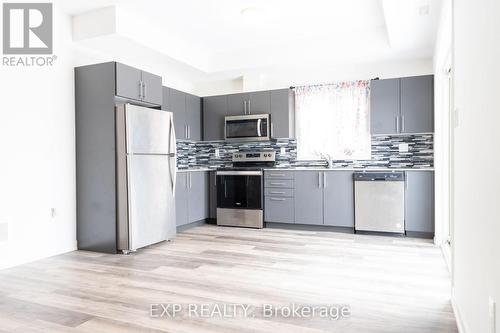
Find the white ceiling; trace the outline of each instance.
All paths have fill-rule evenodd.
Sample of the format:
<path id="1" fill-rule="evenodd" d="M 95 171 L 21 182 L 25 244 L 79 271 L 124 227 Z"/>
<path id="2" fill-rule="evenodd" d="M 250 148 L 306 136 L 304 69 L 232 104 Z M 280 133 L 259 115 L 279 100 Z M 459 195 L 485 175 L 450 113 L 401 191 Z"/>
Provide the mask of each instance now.
<path id="1" fill-rule="evenodd" d="M 128 12 L 139 21 L 148 22 L 149 27 L 140 34 L 148 41 L 148 35 L 155 36 L 148 46 L 201 71 L 211 73 L 279 66 L 301 66 L 313 63 L 325 65 L 411 59 L 432 58 L 441 0 L 235 0 L 73 0 L 60 2 L 60 6 L 68 13 L 74 16 L 90 10 L 115 5 Z M 251 15 L 241 14 L 248 7 Z"/>

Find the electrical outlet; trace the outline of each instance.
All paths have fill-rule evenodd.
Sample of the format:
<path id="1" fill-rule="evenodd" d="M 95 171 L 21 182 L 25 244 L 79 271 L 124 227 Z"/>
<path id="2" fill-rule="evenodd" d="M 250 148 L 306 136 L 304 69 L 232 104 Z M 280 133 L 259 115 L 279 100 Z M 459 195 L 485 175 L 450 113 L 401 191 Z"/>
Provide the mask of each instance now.
<path id="1" fill-rule="evenodd" d="M 285 147 L 281 147 L 280 150 L 280 154 L 284 155 L 285 153 L 286 155 L 286 148 Z"/>
<path id="2" fill-rule="evenodd" d="M 399 152 L 408 152 L 409 150 L 409 145 L 406 143 L 400 143 L 398 147 L 399 148 Z"/>
<path id="3" fill-rule="evenodd" d="M 490 296 L 489 299 L 489 309 L 490 329 L 490 333 L 496 333 L 496 303 L 494 299 Z"/>
<path id="4" fill-rule="evenodd" d="M 55 218 L 57 214 L 56 209 L 57 208 L 51 208 L 51 218 Z"/>
<path id="5" fill-rule="evenodd" d="M 215 157 L 220 157 L 220 149 L 216 148 L 215 151 Z"/>

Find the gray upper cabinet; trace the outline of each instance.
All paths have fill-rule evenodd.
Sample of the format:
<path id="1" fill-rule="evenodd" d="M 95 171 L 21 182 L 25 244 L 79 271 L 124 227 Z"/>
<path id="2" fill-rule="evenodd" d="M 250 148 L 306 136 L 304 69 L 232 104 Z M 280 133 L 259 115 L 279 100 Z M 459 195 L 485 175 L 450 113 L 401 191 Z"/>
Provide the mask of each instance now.
<path id="1" fill-rule="evenodd" d="M 279 90 L 274 90 L 270 92 L 270 103 L 271 125 L 271 136 L 274 138 L 291 138 L 295 137 L 294 128 L 294 119 L 293 94 L 290 89 L 281 89 Z"/>
<path id="2" fill-rule="evenodd" d="M 324 224 L 327 225 L 342 227 L 354 227 L 354 205 L 353 182 L 353 172 L 345 171 L 325 171 L 324 182 Z"/>
<path id="3" fill-rule="evenodd" d="M 142 91 L 141 70 L 119 63 L 115 63 L 116 77 L 116 95 L 124 98 L 128 98 L 136 100 L 141 100 L 142 95 Z"/>
<path id="4" fill-rule="evenodd" d="M 158 105 L 162 105 L 163 94 L 162 91 L 162 78 L 156 75 L 116 62 L 115 65 L 116 86 L 115 91 L 116 95 L 124 98 L 137 100 Z"/>
<path id="5" fill-rule="evenodd" d="M 421 76 L 402 78 L 401 81 L 401 133 L 425 133 L 434 131 L 434 82 L 432 74 L 425 76 Z"/>
<path id="6" fill-rule="evenodd" d="M 406 174 L 406 190 L 405 227 L 408 232 L 414 232 L 426 234 L 431 237 L 434 233 L 434 172 L 430 171 L 408 171 Z"/>
<path id="7" fill-rule="evenodd" d="M 278 89 L 280 90 L 263 91 L 226 95 L 212 96 L 203 98 L 203 140 L 224 140 L 224 117 L 231 115 L 260 114 L 271 114 L 271 136 L 274 138 L 292 138 L 295 136 L 294 119 L 294 103 L 293 94 L 290 89 Z"/>
<path id="8" fill-rule="evenodd" d="M 184 172 L 177 173 L 177 180 L 175 192 L 176 219 L 176 225 L 180 226 L 188 223 L 188 179 L 188 173 Z"/>
<path id="9" fill-rule="evenodd" d="M 222 95 L 218 96 L 203 97 L 203 140 L 224 140 L 224 118 L 228 113 L 228 100 L 227 96 Z"/>
<path id="10" fill-rule="evenodd" d="M 188 94 L 172 88 L 164 87 L 164 96 L 168 91 L 168 99 L 164 99 L 164 103 L 162 109 L 173 112 L 174 116 L 174 122 L 176 134 L 176 138 L 179 139 L 201 140 L 202 133 L 201 124 L 201 98 L 194 95 Z"/>
<path id="11" fill-rule="evenodd" d="M 186 94 L 186 120 L 188 139 L 198 141 L 202 139 L 201 116 L 201 98 L 190 94 Z"/>
<path id="12" fill-rule="evenodd" d="M 170 93 L 169 97 L 170 105 L 170 110 L 173 114 L 176 138 L 179 139 L 187 139 L 186 111 L 186 94 L 182 92 L 175 89 L 169 88 Z"/>
<path id="13" fill-rule="evenodd" d="M 371 134 L 391 134 L 398 133 L 399 127 L 400 103 L 400 79 L 386 79 L 384 80 L 371 80 L 371 112 Z"/>
<path id="14" fill-rule="evenodd" d="M 162 94 L 163 96 L 162 107 L 161 109 L 165 111 L 171 111 L 170 98 L 170 88 L 166 87 L 162 87 Z"/>
<path id="15" fill-rule="evenodd" d="M 189 187 L 188 196 L 188 223 L 199 221 L 208 218 L 209 214 L 209 178 L 208 172 L 187 172 L 188 182 L 188 189 Z"/>
<path id="16" fill-rule="evenodd" d="M 247 114 L 269 114 L 271 111 L 271 95 L 270 91 L 260 91 L 258 92 L 253 92 L 248 94 L 247 109 Z"/>
<path id="17" fill-rule="evenodd" d="M 323 225 L 323 190 L 322 186 L 323 182 L 323 173 L 314 171 L 297 171 L 295 174 L 295 224 L 306 224 Z"/>
<path id="18" fill-rule="evenodd" d="M 432 75 L 418 76 L 393 79 L 377 80 L 371 81 L 371 134 L 377 134 L 420 133 L 434 132 L 434 99 L 433 92 L 434 88 Z"/>
<path id="19" fill-rule="evenodd" d="M 162 105 L 162 78 L 159 76 L 145 71 L 141 71 L 142 77 L 141 77 L 143 84 L 143 93 L 142 100 L 149 103 L 160 105 Z"/>
<path id="20" fill-rule="evenodd" d="M 248 94 L 244 93 L 237 93 L 239 94 L 235 94 L 227 95 L 227 115 L 238 115 L 247 114 L 247 110 Z"/>

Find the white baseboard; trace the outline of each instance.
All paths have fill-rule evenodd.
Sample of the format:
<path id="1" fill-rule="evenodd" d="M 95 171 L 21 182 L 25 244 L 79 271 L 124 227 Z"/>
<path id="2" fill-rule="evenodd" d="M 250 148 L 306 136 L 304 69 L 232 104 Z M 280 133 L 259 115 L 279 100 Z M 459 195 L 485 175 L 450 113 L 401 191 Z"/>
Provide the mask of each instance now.
<path id="1" fill-rule="evenodd" d="M 462 318 L 458 305 L 455 300 L 453 296 L 452 295 L 451 302 L 452 306 L 456 321 L 459 333 L 467 333 L 466 327 Z"/>

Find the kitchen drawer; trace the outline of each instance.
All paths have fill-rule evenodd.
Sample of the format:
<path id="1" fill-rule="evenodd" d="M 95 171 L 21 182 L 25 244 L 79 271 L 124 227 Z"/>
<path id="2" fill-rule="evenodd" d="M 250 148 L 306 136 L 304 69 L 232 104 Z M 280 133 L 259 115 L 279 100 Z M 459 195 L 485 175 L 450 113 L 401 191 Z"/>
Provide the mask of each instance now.
<path id="1" fill-rule="evenodd" d="M 271 170 L 273 171 L 265 171 L 264 173 L 265 179 L 270 179 L 268 178 L 277 179 L 294 179 L 294 172 L 292 171 L 285 171 L 275 170 L 277 171 Z"/>
<path id="2" fill-rule="evenodd" d="M 288 188 L 266 188 L 265 191 L 265 196 L 269 196 L 286 197 L 293 197 L 294 195 L 294 189 Z"/>
<path id="3" fill-rule="evenodd" d="M 265 188 L 271 188 L 269 187 L 278 188 L 294 188 L 294 180 L 290 179 L 265 179 Z"/>
<path id="4" fill-rule="evenodd" d="M 295 223 L 294 208 L 294 198 L 289 198 L 273 196 L 266 196 L 265 199 L 264 215 L 264 219 L 266 222 L 289 223 Z"/>

